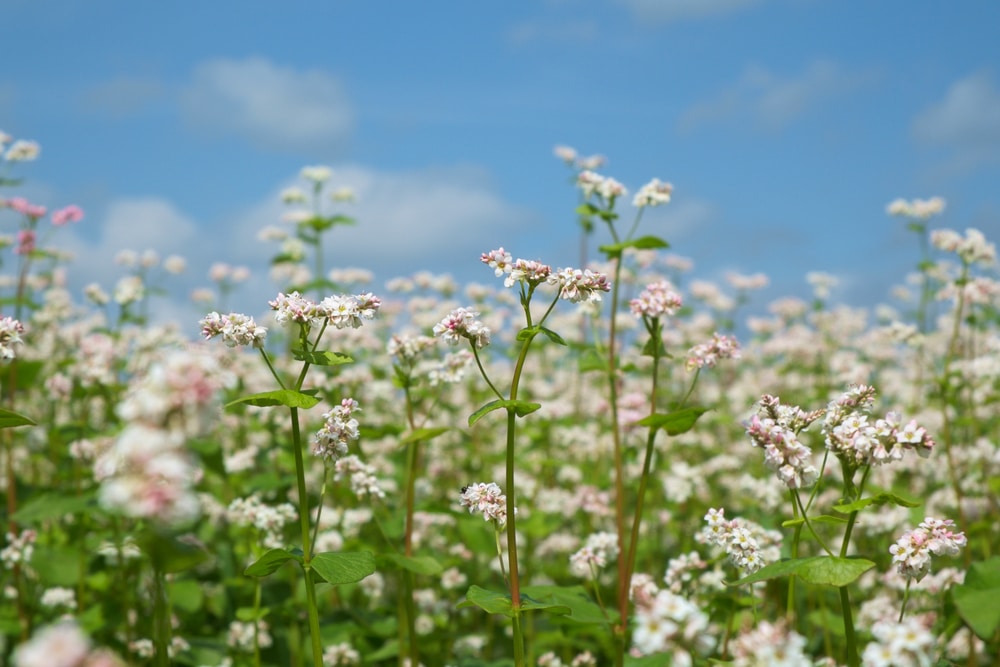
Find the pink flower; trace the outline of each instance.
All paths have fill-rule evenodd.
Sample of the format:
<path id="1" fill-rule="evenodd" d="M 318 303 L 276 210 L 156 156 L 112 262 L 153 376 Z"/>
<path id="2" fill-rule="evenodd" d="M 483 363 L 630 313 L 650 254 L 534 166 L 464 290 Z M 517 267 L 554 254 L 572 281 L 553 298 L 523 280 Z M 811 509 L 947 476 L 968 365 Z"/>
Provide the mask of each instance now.
<path id="1" fill-rule="evenodd" d="M 14 251 L 15 254 L 24 255 L 30 254 L 35 248 L 36 236 L 34 230 L 19 230 L 17 238 L 18 244 Z"/>
<path id="2" fill-rule="evenodd" d="M 37 219 L 42 217 L 46 214 L 47 210 L 44 206 L 33 204 L 21 197 L 15 197 L 6 201 L 6 206 L 30 218 Z"/>
<path id="3" fill-rule="evenodd" d="M 69 205 L 52 213 L 51 219 L 53 224 L 57 226 L 62 226 L 71 223 L 76 223 L 83 219 L 84 215 L 83 209 L 76 205 Z"/>

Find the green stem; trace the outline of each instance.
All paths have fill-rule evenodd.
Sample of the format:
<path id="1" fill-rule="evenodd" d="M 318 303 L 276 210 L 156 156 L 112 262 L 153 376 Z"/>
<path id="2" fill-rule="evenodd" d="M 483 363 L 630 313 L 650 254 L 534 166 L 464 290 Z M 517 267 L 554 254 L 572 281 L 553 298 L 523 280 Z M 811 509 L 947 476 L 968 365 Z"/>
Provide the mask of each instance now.
<path id="1" fill-rule="evenodd" d="M 154 630 L 153 634 L 154 648 L 154 664 L 158 667 L 168 667 L 170 663 L 169 655 L 170 635 L 171 631 L 169 614 L 166 598 L 165 575 L 159 567 L 154 566 Z"/>
<path id="2" fill-rule="evenodd" d="M 305 481 L 304 465 L 298 415 L 298 408 L 290 407 L 293 440 L 292 444 L 295 458 L 302 548 L 303 552 L 302 563 L 305 579 L 305 585 L 307 600 L 307 611 L 309 624 L 314 667 L 323 667 L 319 620 L 314 583 L 311 571 L 312 549 L 310 535 L 309 504 Z"/>

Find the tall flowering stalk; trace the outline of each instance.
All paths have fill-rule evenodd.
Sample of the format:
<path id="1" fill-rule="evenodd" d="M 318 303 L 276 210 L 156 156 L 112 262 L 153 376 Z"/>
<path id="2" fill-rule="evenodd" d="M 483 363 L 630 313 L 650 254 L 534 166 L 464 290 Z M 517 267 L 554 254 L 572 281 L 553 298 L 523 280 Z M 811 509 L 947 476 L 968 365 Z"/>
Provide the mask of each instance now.
<path id="1" fill-rule="evenodd" d="M 503 277 L 506 287 L 518 286 L 520 303 L 526 324 L 515 337 L 520 344 L 508 392 L 504 395 L 489 377 L 480 357 L 480 350 L 490 344 L 491 330 L 478 319 L 479 313 L 469 308 L 457 308 L 433 327 L 434 334 L 455 345 L 465 340 L 469 344 L 482 377 L 497 398 L 474 412 L 469 419 L 470 426 L 490 412 L 500 409 L 507 411 L 505 474 L 506 498 L 506 529 L 508 564 L 508 581 L 513 629 L 514 657 L 516 667 L 525 666 L 525 650 L 522 623 L 522 597 L 517 547 L 515 506 L 516 492 L 514 476 L 515 466 L 517 418 L 526 416 L 540 408 L 540 404 L 519 400 L 519 386 L 531 344 L 539 334 L 558 344 L 566 344 L 558 334 L 543 325 L 560 299 L 575 302 L 601 302 L 602 293 L 610 290 L 606 275 L 586 270 L 563 268 L 554 271 L 550 266 L 532 260 L 516 259 L 502 247 L 482 254 L 481 261 L 493 269 L 496 277 Z M 538 289 L 543 285 L 555 286 L 555 294 L 541 316 L 536 319 L 532 312 L 531 303 Z"/>
<path id="2" fill-rule="evenodd" d="M 627 190 L 620 182 L 590 170 L 579 171 L 576 183 L 584 200 L 577 210 L 585 229 L 592 228 L 595 219 L 604 221 L 614 242 L 600 247 L 613 266 L 612 288 L 605 368 L 609 388 L 610 424 L 614 444 L 615 496 L 616 523 L 619 547 L 617 599 L 621 622 L 616 629 L 617 641 L 616 661 L 619 665 L 623 663 L 627 638 L 629 597 L 631 569 L 630 561 L 634 561 L 634 551 L 627 542 L 626 495 L 624 451 L 618 405 L 619 386 L 617 313 L 621 296 L 620 290 L 623 252 L 627 249 L 653 249 L 669 247 L 666 242 L 654 236 L 635 237 L 636 231 L 646 208 L 667 204 L 671 199 L 672 185 L 654 178 L 637 192 L 632 202 L 637 210 L 633 223 L 623 236 L 615 226 L 619 216 L 615 209 L 618 200 L 627 195 Z M 655 343 L 656 355 L 653 362 L 658 366 L 661 343 Z M 656 429 L 651 428 L 651 441 Z M 633 524 L 633 532 L 638 530 L 637 524 Z"/>
<path id="3" fill-rule="evenodd" d="M 295 463 L 301 543 L 301 555 L 282 549 L 272 549 L 246 569 L 250 576 L 262 576 L 272 573 L 289 560 L 296 560 L 303 568 L 313 665 L 322 667 L 323 657 L 314 575 L 332 584 L 355 581 L 375 571 L 372 554 L 359 554 L 360 558 L 345 560 L 350 554 L 314 553 L 315 535 L 311 529 L 309 495 L 306 483 L 299 409 L 312 407 L 319 402 L 312 391 L 303 390 L 306 377 L 311 365 L 335 366 L 352 361 L 349 356 L 319 349 L 322 337 L 328 328 L 359 328 L 364 321 L 374 319 L 382 302 L 372 294 L 330 296 L 317 303 L 293 292 L 279 295 L 269 303 L 279 324 L 297 327 L 292 355 L 303 364 L 295 380 L 288 384 L 276 370 L 265 348 L 267 330 L 248 316 L 238 313 L 222 315 L 214 311 L 200 322 L 205 339 L 220 337 L 229 347 L 248 346 L 258 350 L 280 389 L 239 399 L 236 403 L 264 406 L 284 405 L 290 412 L 292 447 Z M 340 404 L 323 415 L 324 424 L 312 439 L 312 453 L 329 466 L 348 454 L 348 444 L 359 437 L 358 422 L 354 415 L 359 409 L 358 402 L 346 397 Z M 344 573 L 345 563 L 361 566 L 354 573 Z"/>

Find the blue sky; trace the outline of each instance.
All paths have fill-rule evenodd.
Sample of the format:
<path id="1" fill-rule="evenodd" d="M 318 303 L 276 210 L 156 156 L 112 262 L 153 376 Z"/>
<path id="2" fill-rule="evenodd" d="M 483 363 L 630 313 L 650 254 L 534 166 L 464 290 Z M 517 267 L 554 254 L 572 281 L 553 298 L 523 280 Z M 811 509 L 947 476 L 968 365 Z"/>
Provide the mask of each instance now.
<path id="1" fill-rule="evenodd" d="M 995 242 L 1000 234 L 1000 3 L 905 0 L 545 0 L 515 3 L 377 1 L 145 3 L 104 0 L 6 0 L 0 54 L 0 131 L 42 144 L 42 158 L 17 170 L 28 180 L 18 193 L 54 208 L 78 202 L 88 217 L 60 242 L 77 254 L 72 280 L 112 283 L 121 272 L 109 259 L 121 248 L 183 254 L 190 266 L 177 291 L 205 284 L 212 261 L 249 265 L 259 278 L 235 305 L 251 312 L 273 296 L 265 265 L 274 248 L 255 239 L 258 228 L 280 224 L 279 190 L 295 182 L 303 165 L 328 164 L 335 170 L 333 183 L 355 186 L 360 200 L 349 210 L 361 224 L 335 236 L 328 253 L 330 264 L 374 269 L 380 280 L 422 269 L 488 282 L 477 254 L 502 244 L 516 255 L 568 266 L 577 259 L 576 194 L 567 183 L 568 170 L 551 155 L 556 143 L 609 156 L 604 172 L 634 190 L 654 176 L 674 183 L 674 202 L 644 218 L 641 230 L 670 240 L 675 252 L 695 259 L 697 276 L 717 279 L 727 270 L 768 273 L 773 283 L 767 295 L 809 294 L 802 277 L 813 269 L 841 276 L 840 299 L 866 305 L 882 300 L 917 260 L 914 239 L 883 211 L 890 199 L 941 196 L 949 203 L 939 226 L 980 228 Z M 9 213 L 0 216 L 5 232 L 16 223 Z"/>

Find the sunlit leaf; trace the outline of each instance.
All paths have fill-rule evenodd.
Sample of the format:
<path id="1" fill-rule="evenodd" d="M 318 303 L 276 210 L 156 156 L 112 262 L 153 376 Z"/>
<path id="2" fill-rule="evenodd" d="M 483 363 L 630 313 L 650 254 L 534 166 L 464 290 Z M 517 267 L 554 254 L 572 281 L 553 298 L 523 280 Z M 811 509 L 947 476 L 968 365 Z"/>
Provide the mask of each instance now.
<path id="1" fill-rule="evenodd" d="M 653 429 L 662 429 L 672 436 L 681 434 L 690 430 L 701 416 L 711 408 L 693 406 L 666 413 L 657 413 L 646 417 L 636 422 L 642 426 L 646 426 Z"/>
<path id="2" fill-rule="evenodd" d="M 299 349 L 292 349 L 293 356 L 296 360 L 308 362 L 313 365 L 324 366 L 336 366 L 353 363 L 354 359 L 348 355 L 340 353 L 328 351 L 307 351 Z"/>
<path id="3" fill-rule="evenodd" d="M 296 555 L 284 549 L 279 549 L 275 548 L 265 552 L 260 558 L 245 569 L 244 574 L 248 576 L 259 577 L 267 576 L 278 570 L 287 562 L 291 560 L 302 561 L 301 556 Z"/>
<path id="4" fill-rule="evenodd" d="M 313 571 L 326 582 L 333 585 L 337 585 L 357 582 L 375 572 L 376 568 L 374 555 L 370 552 L 322 552 L 314 555 L 311 564 Z"/>
<path id="5" fill-rule="evenodd" d="M 533 403 L 525 401 L 505 399 L 503 400 L 497 399 L 486 404 L 477 410 L 470 416 L 468 422 L 470 427 L 490 412 L 501 409 L 513 409 L 517 416 L 523 417 L 537 410 L 542 406 L 538 403 Z"/>
<path id="6" fill-rule="evenodd" d="M 889 504 L 908 508 L 919 507 L 923 502 L 908 499 L 891 493 L 880 493 L 874 496 L 859 499 L 850 503 L 833 505 L 833 509 L 844 514 L 849 514 L 852 512 L 859 511 L 869 506 L 874 505 L 879 506 Z"/>
<path id="7" fill-rule="evenodd" d="M 282 406 L 293 408 L 310 408 L 319 403 L 319 399 L 306 393 L 288 389 L 283 389 L 249 395 L 230 402 L 224 407 L 229 408 L 241 404 L 246 404 L 259 407 Z"/>
<path id="8" fill-rule="evenodd" d="M 767 565 L 756 572 L 737 581 L 734 585 L 745 585 L 793 574 L 812 584 L 841 587 L 850 584 L 871 568 L 875 566 L 874 562 L 861 558 L 845 558 L 829 556 L 818 556 L 805 558 L 784 560 Z"/>

